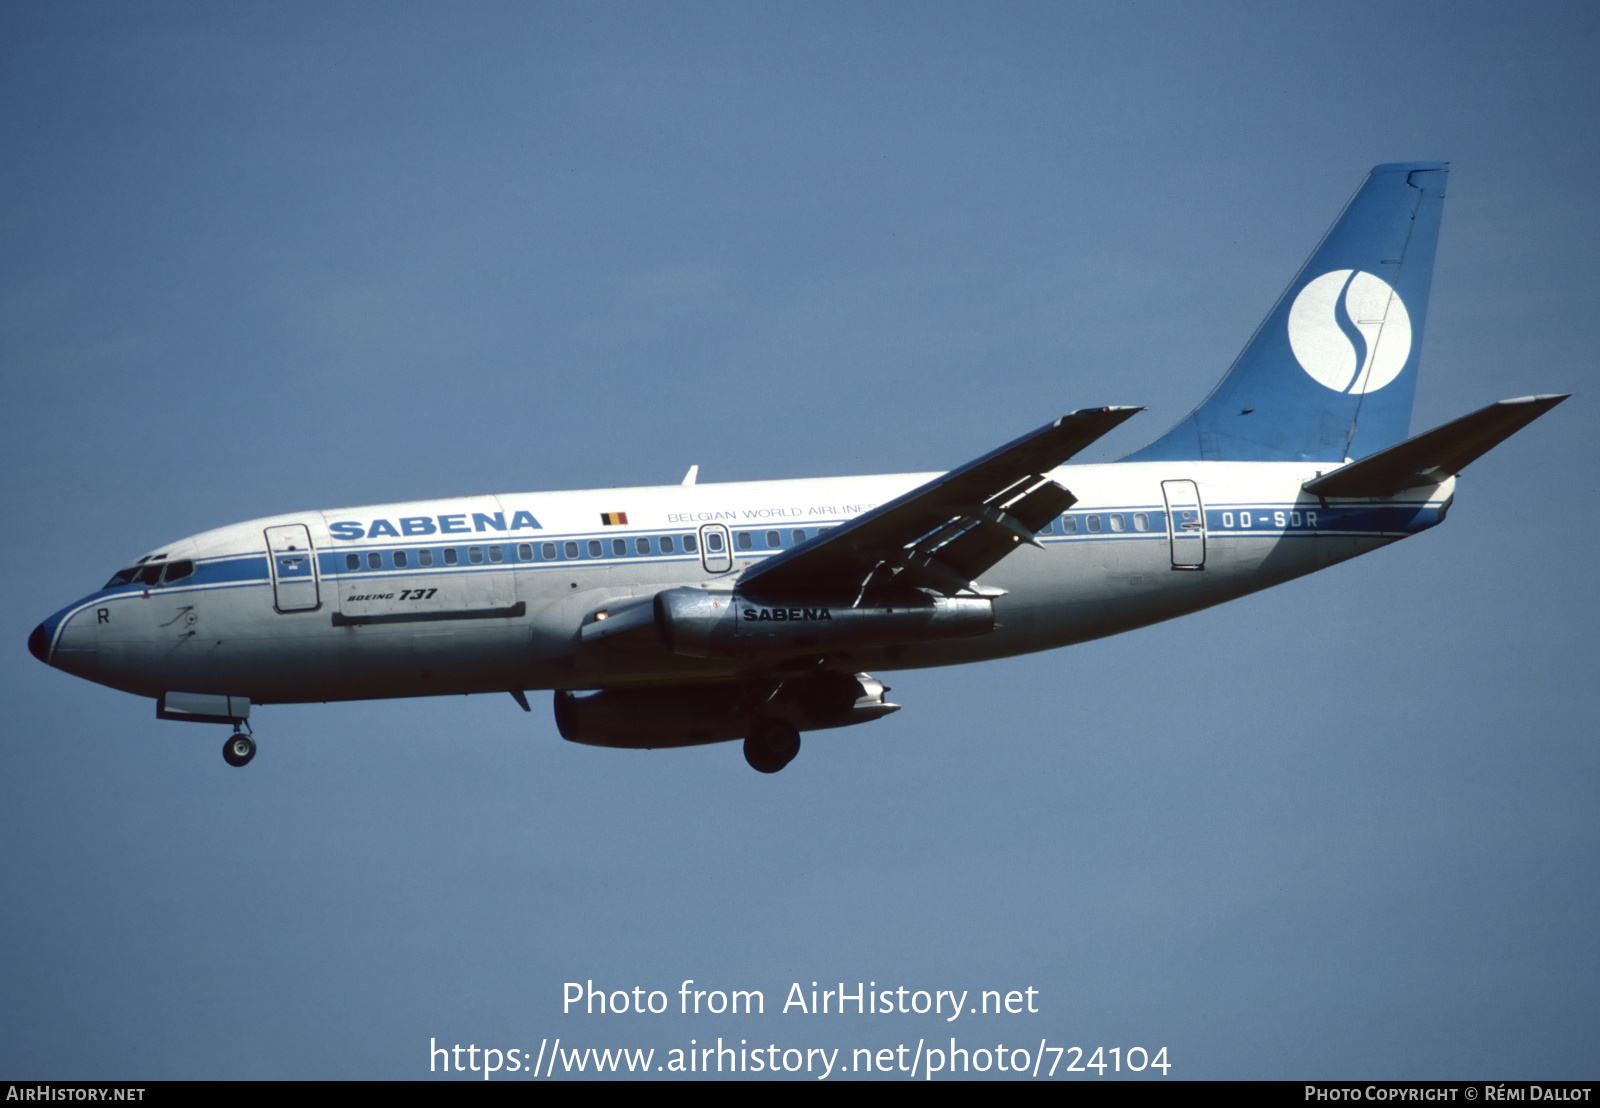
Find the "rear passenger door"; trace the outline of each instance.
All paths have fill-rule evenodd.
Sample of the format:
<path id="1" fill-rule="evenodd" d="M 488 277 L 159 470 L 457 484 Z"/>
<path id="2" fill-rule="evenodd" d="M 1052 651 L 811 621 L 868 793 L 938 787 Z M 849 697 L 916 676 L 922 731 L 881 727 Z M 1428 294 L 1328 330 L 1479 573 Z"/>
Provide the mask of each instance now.
<path id="1" fill-rule="evenodd" d="M 1196 483 L 1191 480 L 1170 480 L 1161 482 L 1168 515 L 1172 568 L 1176 570 L 1201 570 L 1205 568 L 1206 544 L 1204 510 Z"/>

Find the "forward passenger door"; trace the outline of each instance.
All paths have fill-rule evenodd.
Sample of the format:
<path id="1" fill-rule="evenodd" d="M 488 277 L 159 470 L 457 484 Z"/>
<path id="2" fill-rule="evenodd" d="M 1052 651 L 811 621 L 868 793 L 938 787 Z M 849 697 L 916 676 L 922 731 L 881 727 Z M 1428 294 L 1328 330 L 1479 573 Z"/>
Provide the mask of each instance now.
<path id="1" fill-rule="evenodd" d="M 265 533 L 276 610 L 281 613 L 313 611 L 320 607 L 319 574 L 308 528 L 301 523 L 266 528 Z"/>

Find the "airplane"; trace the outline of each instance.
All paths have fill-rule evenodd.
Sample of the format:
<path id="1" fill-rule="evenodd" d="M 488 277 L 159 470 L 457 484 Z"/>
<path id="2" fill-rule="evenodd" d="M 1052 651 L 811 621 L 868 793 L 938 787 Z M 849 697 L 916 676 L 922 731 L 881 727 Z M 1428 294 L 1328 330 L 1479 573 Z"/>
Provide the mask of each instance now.
<path id="1" fill-rule="evenodd" d="M 1413 162 L 1375 166 L 1210 395 L 1164 436 L 1110 464 L 1065 464 L 1141 408 L 1080 408 L 949 472 L 701 484 L 693 468 L 680 485 L 477 496 L 287 514 L 226 526 L 166 544 L 120 569 L 105 586 L 44 620 L 27 640 L 34 656 L 62 671 L 155 701 L 158 718 L 232 725 L 223 758 L 242 767 L 256 755 L 248 718 L 256 705 L 508 691 L 525 712 L 528 690 L 552 690 L 558 732 L 576 744 L 653 749 L 742 740 L 746 761 L 761 773 L 777 773 L 799 753 L 801 732 L 869 723 L 897 710 L 875 672 L 959 664 L 1063 647 L 1184 615 L 1339 563 L 1444 522 L 1461 469 L 1568 397 L 1560 393 L 1503 400 L 1415 437 L 1407 437 L 1449 163 Z"/>

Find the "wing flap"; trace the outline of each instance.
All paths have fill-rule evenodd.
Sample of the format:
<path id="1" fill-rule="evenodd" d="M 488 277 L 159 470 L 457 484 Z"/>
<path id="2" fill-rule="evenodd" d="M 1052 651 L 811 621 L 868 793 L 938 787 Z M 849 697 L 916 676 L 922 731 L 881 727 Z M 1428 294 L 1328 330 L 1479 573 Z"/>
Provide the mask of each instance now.
<path id="1" fill-rule="evenodd" d="M 740 589 L 752 594 L 841 596 L 856 600 L 871 588 L 894 582 L 902 585 L 931 588 L 948 596 L 970 588 L 972 580 L 1038 531 L 1050 518 L 1076 501 L 1070 492 L 1043 476 L 1142 409 L 1134 406 L 1078 410 L 796 547 L 767 559 L 741 577 Z"/>
<path id="2" fill-rule="evenodd" d="M 1548 394 L 1501 401 L 1305 483 L 1304 490 L 1320 497 L 1368 497 L 1393 495 L 1405 489 L 1437 484 L 1453 476 L 1508 437 L 1568 398 L 1568 394 Z"/>
<path id="3" fill-rule="evenodd" d="M 1005 507 L 999 509 L 985 505 L 982 513 L 974 513 L 963 522 L 971 522 L 958 535 L 926 551 L 928 556 L 957 571 L 966 581 L 970 581 L 995 564 L 1024 542 L 1037 545 L 1034 536 L 1045 524 L 1077 502 L 1076 496 L 1054 481 L 1046 479 Z"/>

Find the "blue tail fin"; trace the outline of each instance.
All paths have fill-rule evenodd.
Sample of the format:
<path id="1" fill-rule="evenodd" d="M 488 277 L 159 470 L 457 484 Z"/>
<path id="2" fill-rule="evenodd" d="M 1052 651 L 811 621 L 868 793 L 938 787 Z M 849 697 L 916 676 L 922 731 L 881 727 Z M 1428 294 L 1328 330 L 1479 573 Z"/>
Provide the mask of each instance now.
<path id="1" fill-rule="evenodd" d="M 1448 163 L 1416 162 L 1380 165 L 1374 168 L 1225 376 L 1203 403 L 1166 435 L 1123 460 L 1279 460 L 1338 461 L 1362 457 L 1405 440 L 1408 434 Z"/>

